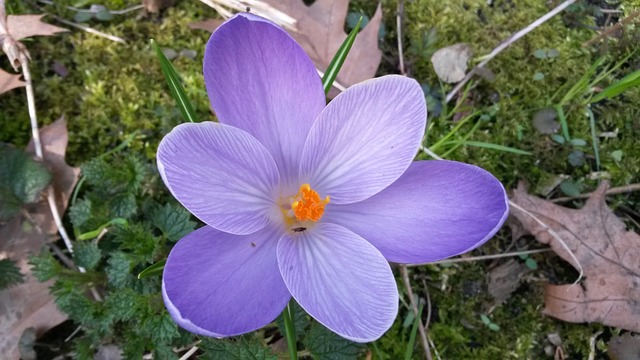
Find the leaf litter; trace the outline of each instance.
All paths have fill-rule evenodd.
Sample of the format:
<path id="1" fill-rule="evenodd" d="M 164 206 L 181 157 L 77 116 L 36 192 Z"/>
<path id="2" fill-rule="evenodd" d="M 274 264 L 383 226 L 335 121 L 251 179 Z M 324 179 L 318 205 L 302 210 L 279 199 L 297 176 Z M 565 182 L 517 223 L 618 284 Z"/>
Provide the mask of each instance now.
<path id="1" fill-rule="evenodd" d="M 23 213 L 14 217 L 0 228 L 0 256 L 15 260 L 21 271 L 25 276 L 25 282 L 0 292 L 0 352 L 8 359 L 16 359 L 20 357 L 18 347 L 19 340 L 26 329 L 33 328 L 39 335 L 63 321 L 68 317 L 59 311 L 48 289 L 52 281 L 42 283 L 35 279 L 26 258 L 30 255 L 39 253 L 44 245 L 56 239 L 57 229 L 46 200 L 43 196 L 41 201 L 24 209 Z M 50 125 L 43 127 L 40 131 L 44 154 L 44 162 L 53 176 L 52 184 L 59 210 L 63 213 L 73 189 L 78 179 L 80 170 L 66 164 L 64 159 L 68 138 L 65 119 L 61 118 Z M 27 151 L 33 152 L 32 142 Z"/>
<path id="2" fill-rule="evenodd" d="M 563 207 L 528 194 L 522 184 L 514 191 L 513 202 L 540 219 L 565 242 L 566 247 L 543 226 L 521 210 L 512 207 L 512 215 L 519 220 L 527 232 L 535 236 L 538 241 L 544 244 L 549 244 L 554 252 L 577 268 L 581 266 L 584 272 L 584 280 L 579 283 L 560 285 L 546 284 L 544 288 L 545 307 L 543 313 L 561 320 L 574 323 L 595 322 L 634 331 L 640 331 L 640 304 L 637 300 L 640 296 L 640 237 L 637 233 L 627 230 L 624 224 L 606 204 L 605 198 L 608 182 L 603 182 L 587 201 L 583 208 L 578 210 Z M 579 263 L 578 267 L 568 249 L 572 252 Z"/>

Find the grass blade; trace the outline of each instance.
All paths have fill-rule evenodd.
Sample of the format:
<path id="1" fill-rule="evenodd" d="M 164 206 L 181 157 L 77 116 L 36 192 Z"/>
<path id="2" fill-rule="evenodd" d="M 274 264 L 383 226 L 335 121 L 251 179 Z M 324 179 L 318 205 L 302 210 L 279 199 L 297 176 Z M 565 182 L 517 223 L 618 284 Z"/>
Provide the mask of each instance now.
<path id="1" fill-rule="evenodd" d="M 490 149 L 500 151 L 507 152 L 520 155 L 525 155 L 529 156 L 533 153 L 515 148 L 489 143 L 474 141 L 453 141 L 448 144 L 459 144 L 465 146 L 472 146 Z"/>
<path id="2" fill-rule="evenodd" d="M 421 303 L 419 307 L 418 313 L 415 318 L 411 332 L 404 359 L 407 360 L 411 360 L 413 355 L 418 327 L 419 321 L 421 321 L 421 317 L 423 310 L 424 304 Z"/>
<path id="3" fill-rule="evenodd" d="M 360 17 L 359 21 L 347 37 L 340 47 L 327 68 L 322 79 L 322 83 L 324 88 L 325 94 L 328 94 L 336 78 L 339 71 L 344 63 L 353 44 L 360 28 L 362 20 L 362 17 Z"/>
<path id="4" fill-rule="evenodd" d="M 171 62 L 166 57 L 158 45 L 152 38 L 150 42 L 152 46 L 155 50 L 160 62 L 160 64 L 171 93 L 177 104 L 185 120 L 192 122 L 196 122 L 196 116 L 193 106 L 187 97 L 178 75 Z"/>
<path id="5" fill-rule="evenodd" d="M 138 275 L 138 279 L 140 279 L 152 276 L 161 275 L 164 268 L 167 260 L 165 259 L 164 259 L 153 264 L 142 270 Z"/>

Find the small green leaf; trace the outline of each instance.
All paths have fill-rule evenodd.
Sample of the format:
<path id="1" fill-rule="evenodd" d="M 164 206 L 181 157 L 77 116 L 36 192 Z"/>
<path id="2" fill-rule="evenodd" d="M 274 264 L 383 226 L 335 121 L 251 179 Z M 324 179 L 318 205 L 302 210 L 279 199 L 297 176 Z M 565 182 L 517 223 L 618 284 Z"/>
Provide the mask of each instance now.
<path id="1" fill-rule="evenodd" d="M 267 360 L 277 360 L 278 358 L 270 348 L 264 346 L 256 339 L 247 335 L 234 340 L 232 339 L 203 339 L 199 346 L 205 353 L 198 358 L 201 360 L 236 359 Z"/>
<path id="2" fill-rule="evenodd" d="M 141 279 L 152 276 L 157 276 L 161 275 L 165 266 L 167 260 L 165 259 L 157 262 L 149 266 L 141 271 L 138 275 L 138 279 Z"/>
<path id="3" fill-rule="evenodd" d="M 18 212 L 22 204 L 27 204 L 36 202 L 39 198 L 41 193 L 51 181 L 51 176 L 44 165 L 33 160 L 30 155 L 20 150 L 6 144 L 0 143 L 0 197 L 3 199 L 0 202 L 0 221 L 9 219 Z"/>
<path id="4" fill-rule="evenodd" d="M 560 190 L 566 195 L 571 197 L 575 197 L 580 195 L 580 189 L 576 183 L 572 181 L 568 180 L 564 181 L 560 184 Z"/>
<path id="5" fill-rule="evenodd" d="M 500 330 L 500 326 L 494 323 L 491 323 L 487 325 L 489 329 L 496 332 Z"/>
<path id="6" fill-rule="evenodd" d="M 611 152 L 611 157 L 617 162 L 623 161 L 622 160 L 623 152 L 620 150 L 615 150 Z"/>
<path id="7" fill-rule="evenodd" d="M 533 80 L 538 81 L 539 81 L 543 80 L 545 76 L 544 75 L 542 72 L 535 72 L 533 76 Z"/>
<path id="8" fill-rule="evenodd" d="M 537 270 L 538 266 L 536 261 L 532 258 L 528 258 L 525 260 L 525 264 L 529 269 L 533 270 Z"/>
<path id="9" fill-rule="evenodd" d="M 15 264 L 14 262 L 8 259 L 2 259 L 0 262 L 0 290 L 7 288 L 10 286 L 23 282 L 24 277 L 19 268 Z"/>
<path id="10" fill-rule="evenodd" d="M 303 342 L 307 349 L 313 356 L 317 360 L 346 360 L 357 359 L 358 356 L 365 347 L 361 344 L 349 341 L 332 332 L 317 322 L 313 322 Z"/>
<path id="11" fill-rule="evenodd" d="M 86 22 L 87 22 L 93 18 L 93 13 L 86 11 L 79 11 L 81 12 L 77 12 L 74 17 L 75 22 L 81 23 Z"/>
<path id="12" fill-rule="evenodd" d="M 136 303 L 136 293 L 131 289 L 125 288 L 118 291 L 112 292 L 107 296 L 104 302 L 106 308 L 107 308 L 109 316 L 114 320 L 119 321 L 126 321 L 134 317 L 134 316 L 138 310 Z"/>
<path id="13" fill-rule="evenodd" d="M 326 94 L 329 92 L 341 68 L 344 63 L 353 44 L 360 28 L 361 24 L 363 20 L 361 17 L 357 24 L 349 34 L 336 53 L 325 72 L 325 73 L 322 79 L 322 83 Z"/>
<path id="14" fill-rule="evenodd" d="M 559 56 L 560 54 L 560 52 L 556 49 L 552 48 L 547 51 L 546 54 L 548 58 L 555 58 Z"/>
<path id="15" fill-rule="evenodd" d="M 570 143 L 575 146 L 585 146 L 587 144 L 585 140 L 577 138 L 574 138 L 570 140 Z"/>
<path id="16" fill-rule="evenodd" d="M 108 9 L 104 9 L 99 11 L 95 14 L 96 19 L 97 19 L 101 21 L 109 21 L 113 19 L 113 15 L 111 13 Z"/>
<path id="17" fill-rule="evenodd" d="M 538 49 L 533 52 L 534 57 L 535 57 L 539 59 L 543 59 L 547 58 L 547 51 L 544 49 Z"/>
<path id="18" fill-rule="evenodd" d="M 51 279 L 59 274 L 62 268 L 60 264 L 52 255 L 49 251 L 44 250 L 38 255 L 34 255 L 29 257 L 29 264 L 31 265 L 31 269 L 32 273 L 38 281 L 43 282 Z"/>
<path id="19" fill-rule="evenodd" d="M 560 144 L 564 144 L 565 142 L 565 138 L 561 135 L 557 134 L 553 134 L 552 136 L 551 134 L 551 139 Z"/>
<path id="20" fill-rule="evenodd" d="M 107 262 L 108 264 L 105 270 L 107 277 L 110 284 L 117 288 L 124 288 L 130 283 L 130 279 L 131 263 L 127 255 L 121 252 L 114 252 L 111 256 Z"/>
<path id="21" fill-rule="evenodd" d="M 101 252 L 96 243 L 92 242 L 78 242 L 74 248 L 74 259 L 77 265 L 84 268 L 88 270 L 94 269 L 100 260 L 102 255 Z"/>
<path id="22" fill-rule="evenodd" d="M 165 78 L 169 86 L 170 91 L 176 102 L 185 120 L 192 122 L 196 122 L 196 114 L 193 106 L 187 97 L 178 74 L 169 60 L 166 58 L 158 44 L 152 38 L 151 45 L 155 50 L 160 62 L 162 70 L 165 76 Z"/>
<path id="23" fill-rule="evenodd" d="M 488 316 L 484 314 L 481 314 L 480 317 L 481 321 L 487 326 L 492 323 Z"/>
<path id="24" fill-rule="evenodd" d="M 579 150 L 575 150 L 570 153 L 568 157 L 568 161 L 572 166 L 577 167 L 584 165 L 585 153 Z"/>
<path id="25" fill-rule="evenodd" d="M 177 241 L 194 230 L 197 224 L 196 222 L 190 220 L 191 216 L 189 212 L 179 205 L 165 204 L 164 206 L 156 208 L 151 215 L 151 221 L 153 225 L 161 231 L 164 237 L 173 242 Z"/>

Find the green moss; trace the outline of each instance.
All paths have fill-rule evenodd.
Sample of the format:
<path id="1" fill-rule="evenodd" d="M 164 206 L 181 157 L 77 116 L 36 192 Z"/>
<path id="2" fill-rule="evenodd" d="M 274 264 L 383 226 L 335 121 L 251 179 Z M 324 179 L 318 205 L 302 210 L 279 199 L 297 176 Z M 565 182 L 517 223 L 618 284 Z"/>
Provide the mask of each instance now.
<path id="1" fill-rule="evenodd" d="M 201 67 L 204 46 L 209 36 L 205 31 L 193 31 L 186 25 L 204 16 L 213 16 L 206 6 L 182 1 L 180 6 L 168 9 L 160 19 L 136 19 L 136 12 L 107 23 L 91 23 L 90 25 L 103 32 L 121 37 L 128 41 L 125 45 L 78 30 L 55 37 L 39 37 L 29 42 L 28 46 L 34 60 L 31 66 L 34 80 L 39 120 L 42 125 L 52 122 L 63 115 L 67 117 L 70 134 L 68 152 L 71 162 L 82 162 L 102 153 L 120 143 L 136 129 L 141 132 L 132 145 L 134 151 L 143 152 L 152 159 L 159 138 L 182 120 L 170 95 L 154 52 L 150 48 L 148 40 L 154 37 L 162 47 L 197 50 L 198 55 L 195 61 L 180 57 L 173 62 L 184 80 L 187 93 L 196 107 L 200 119 L 210 119 L 209 103 L 205 93 Z M 11 142 L 22 147 L 28 142 L 30 134 L 27 110 L 23 91 L 16 90 L 0 98 L 0 121 L 3 125 L 0 141 Z M 61 62 L 70 72 L 64 79 L 52 72 L 53 61 Z"/>

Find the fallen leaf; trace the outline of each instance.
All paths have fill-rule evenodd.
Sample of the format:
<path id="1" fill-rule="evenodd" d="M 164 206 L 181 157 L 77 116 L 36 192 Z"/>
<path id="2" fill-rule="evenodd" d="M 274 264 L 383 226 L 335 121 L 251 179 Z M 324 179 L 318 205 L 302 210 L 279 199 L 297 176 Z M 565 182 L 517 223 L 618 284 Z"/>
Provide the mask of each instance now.
<path id="1" fill-rule="evenodd" d="M 439 49 L 432 55 L 431 60 L 432 63 L 437 76 L 443 81 L 447 83 L 455 83 L 460 81 L 465 77 L 467 68 L 467 63 L 472 54 L 470 47 L 467 44 L 459 43 Z"/>
<path id="2" fill-rule="evenodd" d="M 144 8 L 147 12 L 154 13 L 158 13 L 162 10 L 168 7 L 173 6 L 174 0 L 142 0 L 142 4 Z"/>
<path id="3" fill-rule="evenodd" d="M 190 23 L 188 25 L 189 28 L 194 29 L 204 30 L 210 32 L 212 32 L 220 26 L 224 21 L 225 20 L 219 19 L 206 19 L 206 20 Z"/>
<path id="4" fill-rule="evenodd" d="M 7 21 L 9 32 L 16 41 L 33 36 L 49 36 L 54 35 L 60 32 L 65 32 L 69 30 L 40 21 L 45 14 L 38 14 L 36 15 L 9 15 Z"/>
<path id="5" fill-rule="evenodd" d="M 3 354 L 3 359 L 11 360 L 19 358 L 18 342 L 26 328 L 34 328 L 37 334 L 41 334 L 67 318 L 58 310 L 48 289 L 52 282 L 39 283 L 32 275 L 27 260 L 28 255 L 40 252 L 42 246 L 56 238 L 57 230 L 46 199 L 26 209 L 24 215 L 16 216 L 0 228 L 0 256 L 15 260 L 21 271 L 25 276 L 25 282 L 0 292 L 0 354 Z M 45 162 L 53 176 L 53 185 L 59 210 L 62 215 L 66 207 L 69 197 L 78 179 L 80 170 L 67 165 L 64 159 L 68 137 L 66 129 L 66 122 L 62 118 L 40 130 Z M 27 151 L 34 150 L 31 143 Z"/>
<path id="6" fill-rule="evenodd" d="M 289 32 L 305 50 L 319 70 L 325 71 L 339 48 L 347 36 L 344 28 L 349 6 L 349 0 L 316 1 L 310 6 L 305 5 L 302 0 L 265 0 L 266 3 L 296 19 L 296 31 Z M 337 82 L 347 87 L 374 77 L 381 60 L 382 53 L 378 46 L 378 35 L 382 17 L 382 11 L 380 3 L 366 27 L 360 31 L 337 78 Z"/>
<path id="7" fill-rule="evenodd" d="M 536 112 L 533 117 L 533 125 L 536 130 L 542 134 L 551 134 L 557 132 L 560 128 L 560 124 L 557 120 L 557 111 L 552 108 L 545 108 Z"/>
<path id="8" fill-rule="evenodd" d="M 20 87 L 25 86 L 25 82 L 22 81 L 19 74 L 12 74 L 4 71 L 0 68 L 0 94 L 11 90 Z"/>
<path id="9" fill-rule="evenodd" d="M 525 274 L 531 270 L 525 265 L 514 260 L 510 260 L 491 270 L 488 276 L 488 292 L 494 300 L 494 304 L 492 307 L 496 306 L 507 300 L 512 293 L 517 289 L 520 284 L 520 280 L 524 274 Z"/>
<path id="10" fill-rule="evenodd" d="M 634 336 L 628 332 L 620 336 L 613 336 L 607 346 L 607 353 L 612 360 L 638 360 L 640 357 L 640 336 Z"/>
<path id="11" fill-rule="evenodd" d="M 589 322 L 598 322 L 606 325 L 640 332 L 640 301 L 640 261 L 640 236 L 632 231 L 627 231 L 625 225 L 606 205 L 605 194 L 608 187 L 608 182 L 603 182 L 589 198 L 583 208 L 578 210 L 562 207 L 536 197 L 528 195 L 522 184 L 514 191 L 513 202 L 538 218 L 557 234 L 567 244 L 565 248 L 545 227 L 517 207 L 512 207 L 511 212 L 538 241 L 550 245 L 554 252 L 577 268 L 578 267 L 567 249 L 571 251 L 582 267 L 585 279 L 579 284 L 545 285 L 545 308 L 542 313 L 565 321 L 578 323 Z"/>
<path id="12" fill-rule="evenodd" d="M 300 44 L 318 69 L 324 72 L 347 36 L 344 28 L 349 6 L 349 0 L 330 0 L 316 1 L 310 6 L 305 5 L 302 0 L 263 0 L 263 2 L 297 20 L 294 30 L 286 29 L 292 37 Z M 382 18 L 382 11 L 380 3 L 374 15 L 365 27 L 359 33 L 335 81 L 341 85 L 347 87 L 374 77 L 382 57 L 382 53 L 378 46 L 378 36 Z M 216 18 L 189 24 L 190 28 L 211 31 L 215 30 L 222 22 Z"/>

